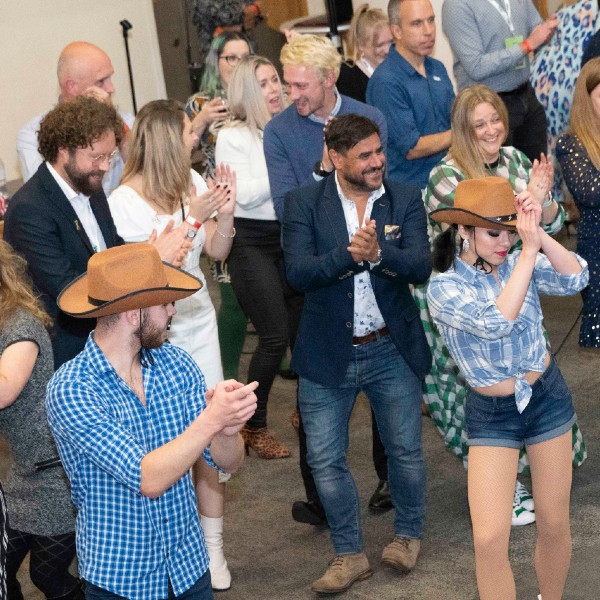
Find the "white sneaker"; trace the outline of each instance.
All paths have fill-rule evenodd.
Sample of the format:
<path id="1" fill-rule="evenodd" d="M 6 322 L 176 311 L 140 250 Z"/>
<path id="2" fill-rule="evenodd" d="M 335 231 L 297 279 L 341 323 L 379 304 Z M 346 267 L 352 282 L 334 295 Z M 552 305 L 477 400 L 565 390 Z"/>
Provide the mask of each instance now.
<path id="1" fill-rule="evenodd" d="M 523 506 L 519 504 L 515 498 L 513 505 L 512 518 L 511 522 L 513 526 L 521 526 L 530 524 L 535 522 L 535 513 L 526 510 Z"/>
<path id="2" fill-rule="evenodd" d="M 531 512 L 535 511 L 533 496 L 529 492 L 525 486 L 517 480 L 515 490 L 515 503 L 518 499 L 520 505 L 527 510 Z"/>

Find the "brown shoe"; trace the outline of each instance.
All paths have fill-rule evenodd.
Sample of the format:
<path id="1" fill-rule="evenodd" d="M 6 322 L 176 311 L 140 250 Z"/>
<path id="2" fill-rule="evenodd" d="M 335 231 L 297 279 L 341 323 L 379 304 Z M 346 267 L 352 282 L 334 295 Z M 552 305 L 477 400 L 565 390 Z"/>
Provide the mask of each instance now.
<path id="1" fill-rule="evenodd" d="M 252 448 L 261 459 L 278 459 L 290 457 L 290 450 L 281 442 L 274 435 L 268 428 L 255 428 L 246 426 L 241 430 L 241 434 L 244 440 L 247 454 L 249 453 L 248 449 Z"/>
<path id="2" fill-rule="evenodd" d="M 383 562 L 395 568 L 405 574 L 409 573 L 414 567 L 420 550 L 420 539 L 402 537 L 398 536 L 383 550 L 382 557 Z"/>
<path id="3" fill-rule="evenodd" d="M 313 582 L 311 587 L 314 592 L 321 594 L 330 594 L 343 592 L 350 588 L 354 582 L 364 580 L 372 576 L 373 572 L 370 569 L 367 557 L 364 552 L 354 554 L 338 555 L 330 562 L 327 570 L 321 578 Z"/>

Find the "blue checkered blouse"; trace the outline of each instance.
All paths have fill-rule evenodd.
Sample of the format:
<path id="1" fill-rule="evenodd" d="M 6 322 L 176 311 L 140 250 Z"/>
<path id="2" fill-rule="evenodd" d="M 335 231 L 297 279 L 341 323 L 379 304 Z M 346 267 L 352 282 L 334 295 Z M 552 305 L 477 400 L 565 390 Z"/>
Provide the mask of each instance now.
<path id="1" fill-rule="evenodd" d="M 158 498 L 152 499 L 140 494 L 142 458 L 151 451 L 165 444 L 182 433 L 205 407 L 205 381 L 195 362 L 186 352 L 168 343 L 151 351 L 155 364 L 142 369 L 146 402 L 146 407 L 118 375 L 95 342 L 91 333 L 81 354 L 58 370 L 48 385 L 46 401 L 49 421 L 65 469 L 71 482 L 73 502 L 77 508 L 76 539 L 80 576 L 95 585 L 132 600 L 167 598 L 169 579 L 177 596 L 190 588 L 207 570 L 209 561 L 198 517 L 196 496 L 189 472 Z M 203 456 L 211 466 L 216 467 L 207 448 Z"/>
<path id="2" fill-rule="evenodd" d="M 521 251 L 516 249 L 498 268 L 499 284 L 494 276 L 470 266 L 456 255 L 453 267 L 431 278 L 427 295 L 429 310 L 452 356 L 471 387 L 486 387 L 515 376 L 515 395 L 519 413 L 524 410 L 531 398 L 531 386 L 523 377 L 529 371 L 543 372 L 547 349 L 542 326 L 543 317 L 540 304 L 539 295 L 573 295 L 587 286 L 589 274 L 586 261 L 575 254 L 582 268 L 582 273 L 571 275 L 562 275 L 556 272 L 545 255 L 538 253 L 533 275 L 524 301 L 516 320 L 506 320 L 496 305 L 496 300 L 509 279 Z"/>

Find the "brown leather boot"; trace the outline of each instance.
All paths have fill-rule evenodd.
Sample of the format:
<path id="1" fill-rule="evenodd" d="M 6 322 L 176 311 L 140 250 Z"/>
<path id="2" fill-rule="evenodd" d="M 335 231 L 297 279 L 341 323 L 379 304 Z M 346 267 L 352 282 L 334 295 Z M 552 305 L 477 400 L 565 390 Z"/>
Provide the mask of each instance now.
<path id="1" fill-rule="evenodd" d="M 274 435 L 268 428 L 256 428 L 245 426 L 241 431 L 241 433 L 245 443 L 247 455 L 249 448 L 252 448 L 260 458 L 267 459 L 278 459 L 290 457 L 290 450 L 281 442 Z"/>
<path id="2" fill-rule="evenodd" d="M 345 591 L 350 588 L 354 582 L 364 580 L 372 576 L 367 557 L 364 552 L 354 554 L 338 555 L 329 563 L 329 567 L 321 578 L 313 582 L 311 587 L 314 592 L 322 594 L 331 594 Z"/>
<path id="3" fill-rule="evenodd" d="M 383 550 L 382 557 L 383 562 L 395 568 L 404 574 L 408 573 L 414 568 L 420 549 L 420 540 L 418 539 L 398 536 Z"/>

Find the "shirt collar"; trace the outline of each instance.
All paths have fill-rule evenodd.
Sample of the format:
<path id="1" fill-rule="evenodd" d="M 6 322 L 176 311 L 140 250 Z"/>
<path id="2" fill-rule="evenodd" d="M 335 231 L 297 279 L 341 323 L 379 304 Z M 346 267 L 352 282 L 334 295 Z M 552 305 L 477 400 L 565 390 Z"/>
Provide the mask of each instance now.
<path id="1" fill-rule="evenodd" d="M 333 116 L 337 115 L 341 107 L 342 97 L 335 87 L 333 90 L 336 97 L 336 102 L 329 116 L 325 120 L 313 114 L 308 115 L 308 119 L 314 122 L 325 124 L 327 120 Z"/>
<path id="2" fill-rule="evenodd" d="M 46 162 L 49 171 L 69 201 L 75 200 L 79 198 L 89 199 L 89 196 L 86 196 L 75 191 L 64 179 L 54 168 L 49 162 Z"/>
<path id="3" fill-rule="evenodd" d="M 385 194 L 385 189 L 383 183 L 378 189 L 371 192 L 368 199 L 368 204 L 373 202 L 378 199 Z M 339 196 L 341 200 L 354 203 L 351 199 L 347 198 L 343 193 L 341 186 L 340 187 L 337 171 L 334 174 L 337 191 Z"/>

